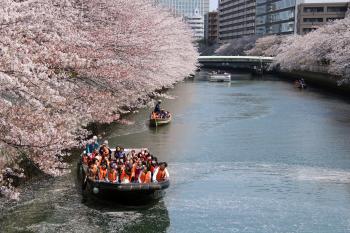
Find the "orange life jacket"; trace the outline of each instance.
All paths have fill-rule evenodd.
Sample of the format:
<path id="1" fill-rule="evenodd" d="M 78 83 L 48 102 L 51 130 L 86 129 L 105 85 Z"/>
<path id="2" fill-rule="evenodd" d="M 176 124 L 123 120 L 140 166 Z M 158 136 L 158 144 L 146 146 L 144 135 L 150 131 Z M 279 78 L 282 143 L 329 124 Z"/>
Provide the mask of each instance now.
<path id="1" fill-rule="evenodd" d="M 133 166 L 131 170 L 131 177 L 134 177 L 135 179 L 136 171 L 136 164 L 133 164 Z"/>
<path id="2" fill-rule="evenodd" d="M 151 173 L 149 170 L 147 173 L 141 172 L 140 177 L 141 184 L 142 183 L 151 183 Z"/>
<path id="3" fill-rule="evenodd" d="M 155 167 L 151 165 L 149 169 L 150 169 L 151 173 L 154 173 L 155 169 Z"/>
<path id="4" fill-rule="evenodd" d="M 129 175 L 124 171 L 126 170 L 123 170 L 121 176 L 120 175 L 121 181 L 122 182 L 126 179 L 130 181 L 131 179 Z"/>
<path id="5" fill-rule="evenodd" d="M 165 180 L 165 176 L 166 176 L 165 170 L 161 171 L 163 170 L 158 169 L 158 173 L 157 174 L 156 179 L 158 182 L 163 181 Z"/>
<path id="6" fill-rule="evenodd" d="M 113 172 L 108 172 L 108 180 L 111 182 L 115 182 L 117 178 L 117 172 L 114 170 L 111 171 Z"/>
<path id="7" fill-rule="evenodd" d="M 100 167 L 99 172 L 99 180 L 105 180 L 105 179 L 107 175 L 107 169 L 102 169 L 102 167 Z"/>

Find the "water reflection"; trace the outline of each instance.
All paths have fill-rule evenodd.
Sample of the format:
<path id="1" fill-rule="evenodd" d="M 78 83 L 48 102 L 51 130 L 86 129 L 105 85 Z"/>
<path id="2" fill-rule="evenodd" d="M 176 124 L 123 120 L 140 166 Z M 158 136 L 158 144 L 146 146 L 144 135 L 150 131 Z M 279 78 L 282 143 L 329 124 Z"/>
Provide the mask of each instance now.
<path id="1" fill-rule="evenodd" d="M 124 206 L 109 202 L 98 201 L 90 198 L 85 200 L 80 192 L 74 167 L 72 173 L 63 177 L 43 179 L 37 182 L 32 183 L 30 187 L 23 193 L 21 202 L 11 208 L 7 206 L 2 211 L 0 219 L 0 232 L 12 233 L 13 232 L 131 232 L 165 232 L 170 225 L 170 221 L 168 211 L 163 201 L 143 206 Z"/>

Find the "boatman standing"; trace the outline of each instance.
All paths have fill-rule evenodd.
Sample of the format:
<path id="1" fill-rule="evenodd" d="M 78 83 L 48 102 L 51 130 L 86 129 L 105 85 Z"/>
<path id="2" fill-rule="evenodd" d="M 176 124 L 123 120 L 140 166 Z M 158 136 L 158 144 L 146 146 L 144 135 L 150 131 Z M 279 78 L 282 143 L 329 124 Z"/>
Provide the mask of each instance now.
<path id="1" fill-rule="evenodd" d="M 161 113 L 161 110 L 160 105 L 162 101 L 160 100 L 159 99 L 155 107 L 154 112 L 157 113 Z"/>
<path id="2" fill-rule="evenodd" d="M 97 136 L 93 136 L 92 140 L 90 140 L 90 141 L 86 146 L 86 153 L 89 155 L 93 153 L 94 151 L 95 150 L 99 148 L 99 143 L 97 141 L 98 137 L 97 139 Z"/>

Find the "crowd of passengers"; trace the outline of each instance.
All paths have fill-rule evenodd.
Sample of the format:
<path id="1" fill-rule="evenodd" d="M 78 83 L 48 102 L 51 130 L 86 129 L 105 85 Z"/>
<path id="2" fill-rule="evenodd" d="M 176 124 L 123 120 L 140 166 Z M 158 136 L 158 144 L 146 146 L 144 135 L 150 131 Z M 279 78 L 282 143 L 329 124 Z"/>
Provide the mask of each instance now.
<path id="1" fill-rule="evenodd" d="M 87 144 L 85 152 L 82 158 L 82 162 L 88 166 L 88 176 L 91 180 L 118 183 L 142 183 L 161 182 L 169 179 L 169 174 L 167 170 L 167 162 L 158 162 L 157 158 L 151 155 L 148 150 L 144 149 L 138 152 L 132 150 L 127 153 L 126 154 L 123 148 L 118 146 L 115 148 L 115 152 L 112 153 L 111 149 L 108 146 L 108 141 L 106 141 L 100 146 L 95 135 L 92 140 Z"/>
<path id="2" fill-rule="evenodd" d="M 163 101 L 159 100 L 158 101 L 155 107 L 153 112 L 151 114 L 151 118 L 153 119 L 157 119 L 162 118 L 160 119 L 168 118 L 170 117 L 170 113 L 169 112 L 162 109 L 161 108 L 160 106 L 162 102 Z"/>

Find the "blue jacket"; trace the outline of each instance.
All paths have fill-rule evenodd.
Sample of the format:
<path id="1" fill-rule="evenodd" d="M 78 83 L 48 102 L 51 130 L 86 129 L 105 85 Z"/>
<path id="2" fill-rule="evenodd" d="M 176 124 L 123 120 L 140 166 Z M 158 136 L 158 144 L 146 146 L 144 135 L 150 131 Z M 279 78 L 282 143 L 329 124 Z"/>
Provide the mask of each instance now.
<path id="1" fill-rule="evenodd" d="M 160 105 L 158 102 L 155 107 L 154 112 L 158 112 L 157 113 L 161 112 Z"/>
<path id="2" fill-rule="evenodd" d="M 94 150 L 99 148 L 99 145 L 96 141 L 96 143 L 94 142 L 90 144 L 87 144 L 86 148 L 86 152 L 87 154 L 92 153 L 93 153 Z"/>

